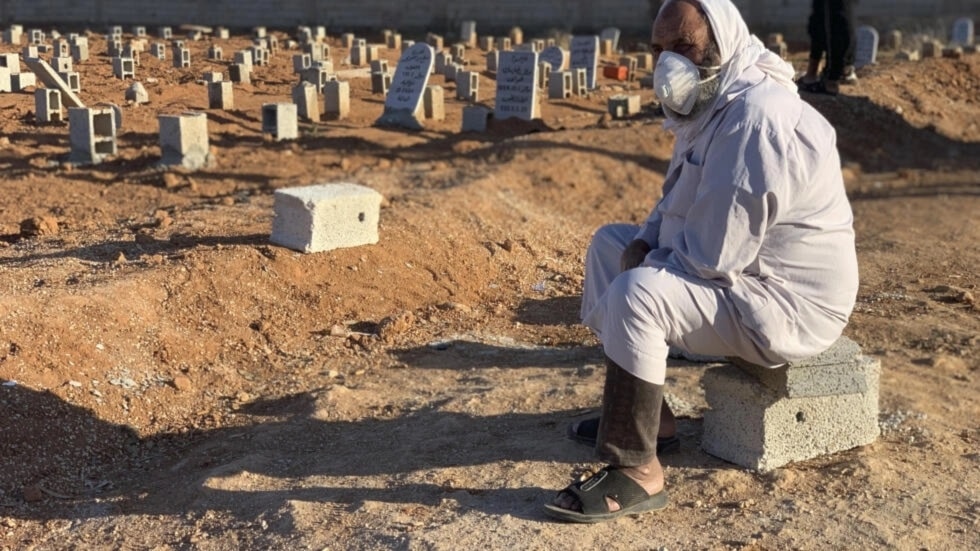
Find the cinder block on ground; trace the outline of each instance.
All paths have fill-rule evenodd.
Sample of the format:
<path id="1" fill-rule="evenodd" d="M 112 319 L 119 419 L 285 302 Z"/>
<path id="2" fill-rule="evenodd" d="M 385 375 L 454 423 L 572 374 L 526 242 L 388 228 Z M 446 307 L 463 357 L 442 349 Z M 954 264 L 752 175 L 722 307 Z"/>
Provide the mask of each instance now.
<path id="1" fill-rule="evenodd" d="M 11 78 L 10 70 L 4 67 L 0 67 L 0 92 L 12 92 Z"/>
<path id="2" fill-rule="evenodd" d="M 569 99 L 573 91 L 573 71 L 558 71 L 552 73 L 549 79 L 548 95 L 549 99 Z"/>
<path id="3" fill-rule="evenodd" d="M 298 139 L 298 114 L 297 105 L 293 103 L 271 103 L 262 105 L 262 132 L 265 134 L 270 134 L 275 141 Z"/>
<path id="4" fill-rule="evenodd" d="M 274 194 L 274 217 L 271 241 L 282 246 L 308 253 L 377 243 L 380 205 L 383 197 L 372 189 L 352 183 L 338 183 L 279 189 Z"/>
<path id="5" fill-rule="evenodd" d="M 324 112 L 330 117 L 334 119 L 344 119 L 348 117 L 350 109 L 350 84 L 345 81 L 340 81 L 334 80 L 326 83 L 324 87 L 324 93 L 325 99 Z"/>
<path id="6" fill-rule="evenodd" d="M 468 105 L 463 107 L 462 118 L 462 132 L 485 132 L 487 129 L 488 122 L 492 112 L 485 107 L 478 105 Z"/>
<path id="7" fill-rule="evenodd" d="M 132 58 L 114 57 L 112 59 L 113 73 L 115 77 L 120 79 L 135 78 L 135 64 Z"/>
<path id="8" fill-rule="evenodd" d="M 458 71 L 455 78 L 456 86 L 456 95 L 457 99 L 473 102 L 479 101 L 479 73 L 475 71 Z"/>
<path id="9" fill-rule="evenodd" d="M 217 82 L 212 82 L 208 84 L 208 94 L 209 108 L 214 109 L 230 110 L 234 108 L 234 94 L 233 83 L 230 81 L 219 81 Z"/>
<path id="10" fill-rule="evenodd" d="M 17 53 L 2 53 L 0 56 L 0 67 L 7 68 L 11 75 L 20 73 L 20 55 Z"/>
<path id="11" fill-rule="evenodd" d="M 64 121 L 63 110 L 61 102 L 61 95 L 58 90 L 42 88 L 35 90 L 35 115 L 37 124 Z"/>
<path id="12" fill-rule="evenodd" d="M 37 83 L 35 74 L 28 72 L 21 73 L 10 75 L 10 84 L 12 92 L 19 92 L 24 90 L 29 87 L 35 87 Z"/>
<path id="13" fill-rule="evenodd" d="M 99 108 L 69 107 L 69 138 L 71 150 L 69 159 L 72 163 L 81 164 L 96 164 L 101 162 L 107 157 L 117 154 L 116 131 L 116 117 L 114 109 L 110 107 Z M 65 91 L 60 91 L 63 99 Z"/>
<path id="14" fill-rule="evenodd" d="M 229 77 L 231 82 L 250 84 L 251 65 L 248 65 L 240 63 L 235 63 L 230 65 L 229 66 Z"/>
<path id="15" fill-rule="evenodd" d="M 640 112 L 641 108 L 641 96 L 634 94 L 628 95 L 622 94 L 611 96 L 608 100 L 608 110 L 611 116 L 616 119 L 626 118 Z"/>
<path id="16" fill-rule="evenodd" d="M 711 409 L 705 412 L 702 447 L 707 453 L 745 467 L 762 471 L 774 469 L 789 463 L 837 452 L 872 443 L 879 436 L 878 415 L 878 389 L 880 362 L 872 358 L 860 356 L 860 369 L 867 374 L 868 389 L 864 392 L 824 396 L 810 396 L 791 398 L 766 386 L 744 371 L 731 364 L 708 370 L 702 380 L 707 402 Z"/>
<path id="17" fill-rule="evenodd" d="M 445 119 L 444 90 L 441 86 L 435 85 L 430 85 L 426 87 L 423 98 L 423 103 L 424 117 L 431 120 L 440 121 Z"/>
<path id="18" fill-rule="evenodd" d="M 320 105 L 318 97 L 318 90 L 316 85 L 308 82 L 302 82 L 293 88 L 292 93 L 293 102 L 296 104 L 298 116 L 309 121 L 316 122 L 320 122 Z"/>
<path id="19" fill-rule="evenodd" d="M 180 166 L 192 170 L 196 170 L 207 165 L 210 155 L 206 113 L 185 113 L 178 115 L 162 115 L 158 117 L 160 128 L 160 144 L 162 155 L 161 164 L 169 166 Z"/>
<path id="20" fill-rule="evenodd" d="M 872 376 L 869 365 L 861 354 L 861 349 L 855 342 L 846 337 L 841 337 L 832 346 L 822 353 L 807 359 L 775 368 L 757 366 L 735 359 L 735 364 L 774 391 L 790 398 L 849 394 L 866 392 L 869 388 L 869 381 Z"/>

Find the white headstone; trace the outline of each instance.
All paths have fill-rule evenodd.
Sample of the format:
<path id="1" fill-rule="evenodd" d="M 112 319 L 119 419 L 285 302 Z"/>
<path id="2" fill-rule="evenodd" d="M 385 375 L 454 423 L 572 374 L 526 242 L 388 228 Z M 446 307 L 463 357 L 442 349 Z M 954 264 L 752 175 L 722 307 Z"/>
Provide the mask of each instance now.
<path id="1" fill-rule="evenodd" d="M 476 21 L 463 21 L 461 24 L 461 41 L 470 46 L 475 46 L 476 42 Z"/>
<path id="2" fill-rule="evenodd" d="M 552 71 L 560 71 L 564 70 L 566 54 L 564 50 L 557 46 L 549 46 L 539 53 L 539 61 L 550 63 Z"/>
<path id="3" fill-rule="evenodd" d="M 863 25 L 857 28 L 856 33 L 857 42 L 855 52 L 855 67 L 858 68 L 875 63 L 876 59 L 879 41 L 879 34 L 872 26 Z"/>
<path id="4" fill-rule="evenodd" d="M 570 64 L 570 69 L 581 68 L 586 69 L 586 85 L 588 89 L 592 89 L 596 88 L 596 77 L 598 63 L 599 45 L 599 37 L 594 35 L 589 36 L 574 36 L 571 41 Z"/>
<path id="5" fill-rule="evenodd" d="M 620 37 L 621 31 L 617 28 L 611 27 L 602 30 L 600 34 L 600 41 L 610 40 L 612 42 L 612 46 L 613 52 L 618 51 L 618 44 Z"/>
<path id="6" fill-rule="evenodd" d="M 952 34 L 952 42 L 959 45 L 964 46 L 972 45 L 975 39 L 974 23 L 972 19 L 964 17 L 956 20 L 953 25 Z"/>
<path id="7" fill-rule="evenodd" d="M 401 126 L 414 129 L 421 129 L 422 125 L 416 116 L 419 109 L 428 80 L 433 68 L 434 58 L 434 49 L 426 43 L 417 43 L 404 51 L 400 58 L 385 102 L 384 113 L 375 124 L 386 126 Z"/>
<path id="8" fill-rule="evenodd" d="M 538 53 L 531 51 L 500 51 L 498 69 L 496 75 L 496 94 L 494 114 L 495 118 L 500 119 L 516 117 L 531 121 L 537 113 L 536 104 L 538 61 Z"/>

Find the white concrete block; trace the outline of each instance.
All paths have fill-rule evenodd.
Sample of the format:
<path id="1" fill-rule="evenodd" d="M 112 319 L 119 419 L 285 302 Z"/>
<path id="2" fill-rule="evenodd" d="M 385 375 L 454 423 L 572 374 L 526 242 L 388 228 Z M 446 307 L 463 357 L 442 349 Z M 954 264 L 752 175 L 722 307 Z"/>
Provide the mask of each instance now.
<path id="1" fill-rule="evenodd" d="M 309 253 L 377 243 L 379 239 L 378 229 L 382 196 L 372 189 L 352 183 L 337 183 L 278 189 L 274 195 L 274 217 L 271 242 L 296 250 Z"/>
<path id="2" fill-rule="evenodd" d="M 169 166 L 180 166 L 192 170 L 196 170 L 207 165 L 210 156 L 207 123 L 207 117 L 205 113 L 186 113 L 178 115 L 162 115 L 158 116 L 160 129 L 160 144 L 162 155 L 161 164 Z"/>
<path id="3" fill-rule="evenodd" d="M 878 388 L 880 364 L 877 360 L 862 356 L 863 369 L 869 374 L 867 391 L 849 394 L 790 398 L 768 387 L 732 364 L 709 369 L 702 380 L 706 399 L 711 409 L 705 412 L 702 447 L 707 453 L 748 468 L 766 471 L 791 463 L 872 443 L 879 436 L 878 415 Z"/>

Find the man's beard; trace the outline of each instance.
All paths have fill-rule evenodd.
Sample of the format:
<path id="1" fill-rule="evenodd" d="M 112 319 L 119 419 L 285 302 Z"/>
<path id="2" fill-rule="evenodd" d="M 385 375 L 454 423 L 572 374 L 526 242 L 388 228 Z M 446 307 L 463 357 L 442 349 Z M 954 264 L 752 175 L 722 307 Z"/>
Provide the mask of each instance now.
<path id="1" fill-rule="evenodd" d="M 666 106 L 662 106 L 665 115 L 674 120 L 681 123 L 689 122 L 695 119 L 714 103 L 720 89 L 720 69 L 706 69 L 699 66 L 699 77 L 702 81 L 698 87 L 698 96 L 690 112 L 685 115 L 672 110 Z M 706 67 L 715 67 L 721 65 L 721 57 L 717 44 L 712 40 L 711 44 L 705 53 L 703 62 Z M 706 82 L 704 81 L 712 76 L 716 77 Z"/>

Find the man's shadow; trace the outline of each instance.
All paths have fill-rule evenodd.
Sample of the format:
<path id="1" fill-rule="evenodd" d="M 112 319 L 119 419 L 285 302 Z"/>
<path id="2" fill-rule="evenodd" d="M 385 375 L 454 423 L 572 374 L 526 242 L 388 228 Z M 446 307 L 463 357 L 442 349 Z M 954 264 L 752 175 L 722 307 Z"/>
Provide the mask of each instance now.
<path id="1" fill-rule="evenodd" d="M 6 516 L 34 520 L 94 518 L 121 515 L 177 515 L 218 509 L 253 520 L 269 509 L 296 500 L 326 503 L 353 511 L 368 501 L 436 506 L 448 497 L 465 501 L 467 507 L 490 514 L 541 518 L 540 506 L 556 489 L 489 479 L 476 484 L 450 484 L 440 480 L 440 470 L 522 462 L 533 464 L 567 464 L 570 474 L 573 465 L 595 461 L 591 450 L 564 437 L 568 421 L 583 414 L 581 407 L 543 413 L 522 412 L 481 415 L 462 412 L 455 396 L 418 405 L 379 402 L 349 419 L 336 409 L 368 396 L 340 385 L 242 405 L 235 417 L 246 420 L 235 426 L 189 432 L 163 432 L 141 438 L 132 428 L 98 419 L 90 410 L 66 402 L 53 393 L 18 386 L 0 386 L 0 471 L 5 474 L 0 497 Z M 601 383 L 601 372 L 594 372 L 595 349 L 557 351 L 571 377 L 584 369 Z M 684 455 L 666 459 L 669 465 L 723 464 L 702 454 L 692 442 Z M 700 421 L 686 421 L 688 433 L 700 433 Z M 426 347 L 426 351 L 415 351 L 415 358 L 446 352 Z M 464 400 L 480 400 L 480 389 L 468 393 Z M 282 488 L 292 480 L 304 481 L 297 488 Z M 433 480 L 419 480 L 419 472 L 431 473 Z M 501 358 L 514 358 L 513 349 L 506 349 Z M 382 487 L 364 478 L 383 478 Z M 25 487 L 35 494 L 26 502 Z"/>

